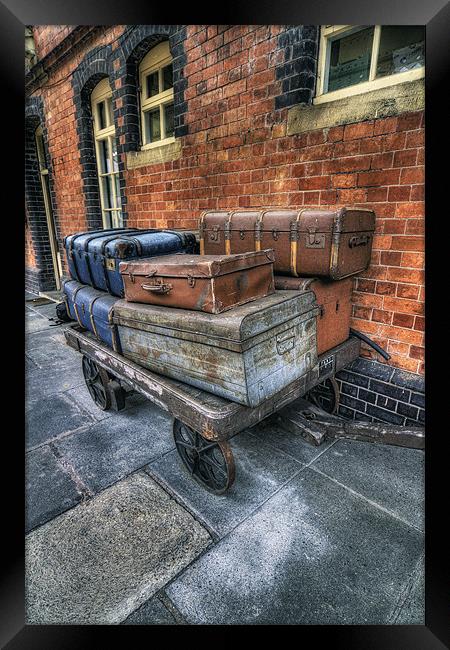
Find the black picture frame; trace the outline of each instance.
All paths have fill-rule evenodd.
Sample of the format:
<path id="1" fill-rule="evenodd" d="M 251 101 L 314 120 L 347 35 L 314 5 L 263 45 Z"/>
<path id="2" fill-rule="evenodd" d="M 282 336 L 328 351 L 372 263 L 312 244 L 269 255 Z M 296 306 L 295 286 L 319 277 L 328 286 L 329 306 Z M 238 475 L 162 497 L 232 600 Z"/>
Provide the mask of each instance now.
<path id="1" fill-rule="evenodd" d="M 165 12 L 187 24 L 222 24 L 228 20 L 231 24 L 426 24 L 426 207 L 429 218 L 426 233 L 427 340 L 426 419 L 427 440 L 426 457 L 426 623 L 422 626 L 306 626 L 299 633 L 299 643 L 305 642 L 304 634 L 314 635 L 314 645 L 333 648 L 431 650 L 450 647 L 448 587 L 448 544 L 445 530 L 447 485 L 444 467 L 446 438 L 445 391 L 448 381 L 440 372 L 448 327 L 448 316 L 439 308 L 447 302 L 440 283 L 447 273 L 443 264 L 449 256 L 446 220 L 447 176 L 444 152 L 448 118 L 448 104 L 450 5 L 441 0 L 398 2 L 387 0 L 333 3 L 328 1 L 301 4 L 292 0 L 275 3 L 269 0 L 260 1 L 256 4 L 226 3 L 220 15 L 197 15 L 191 4 L 182 8 L 169 7 Z M 163 22 L 163 7 L 150 10 L 149 4 L 129 0 L 125 3 L 114 0 L 86 1 L 46 0 L 45 4 L 26 0 L 3 0 L 0 4 L 0 66 L 8 128 L 4 128 L 3 153 L 8 152 L 8 166 L 16 155 L 19 163 L 15 165 L 15 188 L 8 183 L 7 191 L 13 207 L 8 222 L 15 233 L 11 259 L 6 266 L 8 279 L 8 315 L 22 313 L 24 260 L 17 252 L 23 244 L 22 197 L 23 142 L 24 68 L 23 27 L 28 24 L 150 24 Z M 24 507 L 23 418 L 20 400 L 9 401 L 13 386 L 15 398 L 24 386 L 23 371 L 18 358 L 23 348 L 23 334 L 16 319 L 8 334 L 8 347 L 14 354 L 12 362 L 4 361 L 4 368 L 8 370 L 8 391 L 4 393 L 4 411 L 12 412 L 11 425 L 4 425 L 4 464 L 11 471 L 3 495 L 2 572 L 0 586 L 0 645 L 14 650 L 21 648 L 85 648 L 100 642 L 105 645 L 112 628 L 116 643 L 148 630 L 131 626 L 25 626 L 24 569 Z"/>

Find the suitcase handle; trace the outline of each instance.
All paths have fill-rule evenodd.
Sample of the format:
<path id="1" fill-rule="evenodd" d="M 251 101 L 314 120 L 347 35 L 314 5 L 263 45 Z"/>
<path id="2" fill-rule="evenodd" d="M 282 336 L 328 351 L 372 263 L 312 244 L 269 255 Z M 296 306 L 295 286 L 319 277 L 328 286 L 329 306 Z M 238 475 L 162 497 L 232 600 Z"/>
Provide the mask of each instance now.
<path id="1" fill-rule="evenodd" d="M 285 334 L 281 334 L 277 336 L 276 341 L 277 353 L 280 355 L 284 354 L 289 351 L 294 347 L 295 335 L 292 331 L 288 331 L 287 335 Z"/>
<path id="2" fill-rule="evenodd" d="M 154 285 L 141 284 L 141 288 L 148 291 L 156 293 L 165 294 L 169 293 L 172 289 L 173 287 L 174 286 L 168 283 L 166 284 L 163 283 Z"/>
<path id="3" fill-rule="evenodd" d="M 356 246 L 365 246 L 369 243 L 370 239 L 370 235 L 362 235 L 360 236 L 354 236 L 350 238 L 348 244 L 350 248 L 352 248 Z"/>

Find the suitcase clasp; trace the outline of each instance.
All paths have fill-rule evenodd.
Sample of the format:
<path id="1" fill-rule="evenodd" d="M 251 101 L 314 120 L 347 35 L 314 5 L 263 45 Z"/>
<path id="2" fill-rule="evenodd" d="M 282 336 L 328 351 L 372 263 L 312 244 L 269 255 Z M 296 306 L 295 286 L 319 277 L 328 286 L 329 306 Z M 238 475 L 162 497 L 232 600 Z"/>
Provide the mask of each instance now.
<path id="1" fill-rule="evenodd" d="M 239 233 L 240 239 L 244 239 L 245 237 L 245 232 L 244 230 L 240 230 Z"/>
<path id="2" fill-rule="evenodd" d="M 188 285 L 193 288 L 195 286 L 196 282 L 196 278 L 195 278 L 190 275 L 187 276 Z"/>
<path id="3" fill-rule="evenodd" d="M 279 236 L 279 230 L 275 229 L 272 229 L 272 236 L 275 241 L 278 240 Z"/>
<path id="4" fill-rule="evenodd" d="M 325 234 L 321 233 L 322 234 L 317 234 L 317 228 L 308 228 L 308 234 L 306 240 L 306 248 L 315 248 L 320 249 L 325 248 Z"/>
<path id="5" fill-rule="evenodd" d="M 209 233 L 209 240 L 212 241 L 217 242 L 220 240 L 219 236 L 220 226 L 218 225 L 214 225 Z"/>

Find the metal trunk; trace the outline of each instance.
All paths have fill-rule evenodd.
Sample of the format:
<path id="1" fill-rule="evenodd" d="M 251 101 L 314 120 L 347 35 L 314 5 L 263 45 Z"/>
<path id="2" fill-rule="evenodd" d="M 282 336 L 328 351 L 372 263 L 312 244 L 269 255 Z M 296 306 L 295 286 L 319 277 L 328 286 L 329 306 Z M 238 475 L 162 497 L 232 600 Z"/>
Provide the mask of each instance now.
<path id="1" fill-rule="evenodd" d="M 307 373 L 317 361 L 316 331 L 316 316 L 318 312 L 312 292 L 297 293 L 280 291 L 269 296 L 236 308 L 224 314 L 214 315 L 195 311 L 167 309 L 159 306 L 142 305 L 119 301 L 115 305 L 113 322 L 117 324 L 124 356 L 153 371 L 168 376 L 244 405 L 255 407 Z"/>

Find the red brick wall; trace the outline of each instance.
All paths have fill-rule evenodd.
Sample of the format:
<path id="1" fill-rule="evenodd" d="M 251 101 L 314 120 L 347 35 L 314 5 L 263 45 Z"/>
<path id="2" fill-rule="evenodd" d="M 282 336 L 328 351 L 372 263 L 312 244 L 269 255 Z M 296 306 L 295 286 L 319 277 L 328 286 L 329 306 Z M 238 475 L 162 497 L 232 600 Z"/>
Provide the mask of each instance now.
<path id="1" fill-rule="evenodd" d="M 319 130 L 293 136 L 286 136 L 287 109 L 275 110 L 275 97 L 281 94 L 281 82 L 276 80 L 275 67 L 283 61 L 283 52 L 277 49 L 277 36 L 282 26 L 190 26 L 185 44 L 187 63 L 185 67 L 188 135 L 182 138 L 182 156 L 178 160 L 136 168 L 125 173 L 127 198 L 128 225 L 142 227 L 196 227 L 199 215 L 204 209 L 275 206 L 303 207 L 310 206 L 331 207 L 349 205 L 373 208 L 378 216 L 371 267 L 355 281 L 353 325 L 390 351 L 393 366 L 423 374 L 424 317 L 424 129 L 422 112 Z M 58 208 L 60 230 L 63 235 L 85 228 L 85 215 L 70 74 L 90 48 L 114 40 L 123 28 L 115 27 L 107 31 L 57 71 L 48 84 L 61 84 L 40 91 L 44 101 Z"/>
<path id="2" fill-rule="evenodd" d="M 73 30 L 75 26 L 61 25 L 38 25 L 33 27 L 33 32 L 35 43 L 36 53 L 38 60 L 43 58 L 63 40 Z"/>

